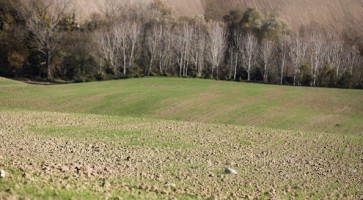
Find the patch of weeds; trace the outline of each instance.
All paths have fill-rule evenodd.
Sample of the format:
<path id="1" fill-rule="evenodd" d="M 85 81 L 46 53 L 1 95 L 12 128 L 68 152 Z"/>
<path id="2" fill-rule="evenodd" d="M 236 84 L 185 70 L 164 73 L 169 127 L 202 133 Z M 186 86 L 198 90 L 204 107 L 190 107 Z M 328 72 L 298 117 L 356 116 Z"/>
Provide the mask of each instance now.
<path id="1" fill-rule="evenodd" d="M 186 149 L 190 147 L 190 145 L 183 143 L 173 143 L 154 141 L 142 141 L 137 139 L 139 138 L 134 138 L 127 141 L 125 141 L 125 145 L 130 146 L 139 146 L 154 147 L 158 147 L 176 149 Z"/>
<path id="2" fill-rule="evenodd" d="M 247 146 L 251 145 L 251 142 L 248 140 L 244 138 L 239 138 L 238 140 L 241 145 L 246 145 Z"/>
<path id="3" fill-rule="evenodd" d="M 3 194 L 5 199 L 11 196 L 15 195 L 19 199 L 27 198 L 36 199 L 69 199 L 73 198 L 78 199 L 99 199 L 100 197 L 99 195 L 92 193 L 88 191 L 78 191 L 71 188 L 69 189 L 54 189 L 58 188 L 50 182 L 45 182 L 42 180 L 36 180 L 38 179 L 33 180 L 31 184 L 30 184 L 23 180 L 22 175 L 23 171 L 13 168 L 6 169 L 9 175 L 6 178 L 0 179 L 0 191 L 6 191 L 6 194 L 0 193 L 0 200 Z"/>
<path id="4" fill-rule="evenodd" d="M 119 130 L 105 129 L 93 127 L 77 126 L 67 126 L 65 127 L 55 127 L 35 128 L 31 128 L 31 132 L 32 131 L 38 134 L 53 136 L 64 137 L 77 138 L 81 139 L 87 137 L 102 136 L 110 138 L 115 138 L 124 137 L 132 135 L 136 135 L 141 134 L 141 131 L 133 130 Z"/>
<path id="5" fill-rule="evenodd" d="M 259 199 L 264 199 L 262 200 L 267 199 L 271 199 L 270 194 L 267 190 L 266 192 L 262 192 Z"/>

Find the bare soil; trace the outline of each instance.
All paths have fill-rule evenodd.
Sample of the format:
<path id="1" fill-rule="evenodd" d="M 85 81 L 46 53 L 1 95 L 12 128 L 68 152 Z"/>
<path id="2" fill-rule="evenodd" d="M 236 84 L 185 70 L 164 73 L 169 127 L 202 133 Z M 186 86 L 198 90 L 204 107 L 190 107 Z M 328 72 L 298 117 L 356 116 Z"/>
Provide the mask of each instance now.
<path id="1" fill-rule="evenodd" d="M 0 111 L 0 168 L 7 172 L 7 176 L 0 180 L 0 199 L 27 197 L 32 198 L 49 198 L 48 193 L 41 192 L 46 188 L 53 192 L 50 198 L 64 198 L 59 194 L 72 192 L 74 199 L 85 199 L 76 195 L 85 192 L 91 193 L 91 198 L 104 198 L 121 199 L 125 198 L 150 199 L 208 199 L 280 199 L 284 198 L 299 199 L 363 199 L 363 143 L 362 134 L 334 134 L 314 132 L 304 132 L 223 125 L 134 118 L 111 117 L 107 116 L 14 110 Z M 237 170 L 237 175 L 224 173 L 225 166 Z M 29 191 L 29 187 L 36 188 Z"/>

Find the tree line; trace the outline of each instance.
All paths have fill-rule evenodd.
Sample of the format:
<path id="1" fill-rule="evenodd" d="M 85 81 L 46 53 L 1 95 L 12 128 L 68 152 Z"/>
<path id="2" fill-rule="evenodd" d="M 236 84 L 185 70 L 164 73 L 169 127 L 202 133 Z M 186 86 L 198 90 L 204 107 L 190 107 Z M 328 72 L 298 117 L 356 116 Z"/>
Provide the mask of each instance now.
<path id="1" fill-rule="evenodd" d="M 30 0 L 22 2 L 15 0 L 0 0 L 0 76 L 37 79 L 77 81 L 76 82 L 134 77 L 165 76 L 208 78 L 222 80 L 247 81 L 305 86 L 363 88 L 363 66 L 362 47 L 357 40 L 352 40 L 333 30 L 325 30 L 318 26 L 303 27 L 298 31 L 292 31 L 288 23 L 277 16 L 264 16 L 255 8 L 231 11 L 219 20 L 209 19 L 204 16 L 188 17 L 179 17 L 173 14 L 170 8 L 160 0 L 156 0 L 151 3 L 120 3 L 115 0 L 107 0 L 101 14 L 93 14 L 86 22 L 77 22 L 77 11 L 72 8 L 73 0 Z"/>

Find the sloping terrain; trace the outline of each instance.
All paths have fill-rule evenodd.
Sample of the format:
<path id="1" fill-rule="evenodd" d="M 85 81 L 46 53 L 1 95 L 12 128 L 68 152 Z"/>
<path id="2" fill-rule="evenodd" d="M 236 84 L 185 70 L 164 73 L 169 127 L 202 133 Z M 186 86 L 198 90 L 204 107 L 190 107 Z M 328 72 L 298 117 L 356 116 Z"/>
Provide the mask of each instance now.
<path id="1" fill-rule="evenodd" d="M 62 85 L 31 85 L 0 77 L 0 199 L 183 199 L 363 199 L 363 172 L 362 168 L 363 150 L 363 91 L 316 88 L 292 87 L 192 79 L 168 78 L 149 78 Z M 224 171 L 226 167 L 236 170 L 238 174 L 229 174 Z"/>
<path id="2" fill-rule="evenodd" d="M 222 8 L 225 10 L 229 10 L 241 7 L 243 8 L 248 7 L 258 7 L 265 15 L 272 14 L 277 14 L 288 21 L 296 31 L 301 25 L 308 25 L 317 21 L 320 24 L 340 29 L 345 28 L 350 22 L 355 23 L 355 26 L 359 26 L 363 28 L 362 24 L 357 22 L 362 22 L 363 18 L 363 2 L 359 0 L 300 0 L 296 1 L 286 0 L 227 0 L 223 1 L 217 0 L 205 0 L 211 5 Z"/>
<path id="3" fill-rule="evenodd" d="M 229 10 L 239 8 L 243 9 L 249 7 L 257 7 L 265 14 L 277 14 L 288 21 L 296 31 L 302 25 L 307 25 L 315 22 L 339 29 L 346 28 L 347 25 L 352 26 L 358 26 L 361 30 L 363 27 L 363 1 L 359 0 L 293 0 L 295 1 L 287 0 L 165 0 L 179 15 L 193 16 L 198 15 L 203 15 L 208 7 L 214 7 L 222 10 L 227 13 Z M 99 12 L 101 7 L 103 6 L 104 1 L 100 0 L 78 0 L 78 9 L 83 16 L 87 16 L 94 12 Z"/>
<path id="4" fill-rule="evenodd" d="M 334 134 L 279 130 L 185 122 L 77 114 L 12 110 L 0 110 L 0 167 L 6 171 L 6 178 L 0 178 L 0 199 L 6 198 L 68 199 L 244 199 L 363 199 L 362 182 L 363 172 L 361 166 L 363 138 L 361 133 L 357 135 L 349 134 Z M 225 167 L 230 167 L 236 170 L 238 174 L 225 174 Z"/>
<path id="5" fill-rule="evenodd" d="M 196 79 L 166 78 L 146 78 L 142 79 L 131 79 L 120 81 L 92 82 L 80 84 L 58 85 L 45 86 L 31 85 L 6 79 L 0 79 L 0 107 L 62 112 L 82 113 L 152 118 L 172 120 L 195 121 L 209 123 L 219 123 L 285 129 L 332 132 L 337 133 L 357 133 L 363 131 L 363 91 L 319 88 L 278 86 Z"/>

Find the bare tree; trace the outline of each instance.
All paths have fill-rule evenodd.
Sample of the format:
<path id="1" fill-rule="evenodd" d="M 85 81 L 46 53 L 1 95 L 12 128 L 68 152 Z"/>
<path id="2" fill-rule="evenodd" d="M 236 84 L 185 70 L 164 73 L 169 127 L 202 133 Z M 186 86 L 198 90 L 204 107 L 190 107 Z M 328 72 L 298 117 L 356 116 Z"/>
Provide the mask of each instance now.
<path id="1" fill-rule="evenodd" d="M 250 81 L 251 79 L 251 71 L 256 58 L 256 53 L 258 49 L 258 41 L 256 37 L 252 32 L 248 32 L 242 39 L 240 50 L 243 57 L 243 66 L 245 70 L 246 70 L 248 75 L 248 79 L 246 80 Z"/>
<path id="2" fill-rule="evenodd" d="M 98 31 L 95 35 L 95 40 L 98 45 L 101 55 L 110 65 L 115 75 L 117 75 L 121 72 L 120 67 L 122 64 L 122 74 L 126 75 L 128 67 L 133 65 L 135 57 L 136 49 L 138 45 L 140 39 L 140 35 L 142 30 L 142 23 L 136 22 L 124 21 L 126 22 L 120 22 L 111 26 L 111 27 Z"/>
<path id="3" fill-rule="evenodd" d="M 174 35 L 175 39 L 175 45 L 176 43 L 175 49 L 177 56 L 177 61 L 179 68 L 179 76 L 186 76 L 188 71 L 188 67 L 191 51 L 191 46 L 193 30 L 189 23 L 184 21 L 183 21 L 181 22 L 180 22 L 177 29 L 177 33 Z"/>
<path id="4" fill-rule="evenodd" d="M 286 33 L 284 33 L 281 37 L 278 42 L 278 48 L 277 48 L 279 56 L 280 74 L 280 82 L 281 86 L 283 84 L 285 69 L 286 64 L 287 60 L 287 54 L 292 51 L 289 49 L 291 46 L 290 44 L 292 43 L 291 40 L 291 36 Z M 286 77 L 287 75 L 287 70 L 286 72 Z"/>
<path id="5" fill-rule="evenodd" d="M 228 49 L 228 56 L 229 54 L 228 62 L 229 66 L 228 75 L 228 79 L 231 80 L 233 75 L 233 80 L 236 80 L 237 73 L 238 61 L 239 56 L 239 52 L 236 46 L 234 45 L 230 45 Z"/>
<path id="6" fill-rule="evenodd" d="M 209 23 L 209 60 L 211 64 L 212 74 L 214 77 L 214 73 L 216 69 L 217 71 L 217 78 L 219 75 L 219 67 L 224 58 L 224 54 L 226 46 L 226 28 L 224 24 L 219 22 L 213 22 L 213 21 Z"/>
<path id="7" fill-rule="evenodd" d="M 193 30 L 192 40 L 191 51 L 193 64 L 195 65 L 197 72 L 200 76 L 202 74 L 205 56 L 206 38 L 206 31 L 203 22 L 198 21 L 196 26 Z"/>
<path id="8" fill-rule="evenodd" d="M 60 28 L 61 21 L 63 20 L 67 13 L 69 13 L 72 4 L 72 0 L 28 0 L 21 4 L 22 9 L 25 16 L 27 29 L 31 32 L 34 39 L 37 50 L 42 53 L 45 57 L 45 64 L 47 71 L 47 76 L 50 80 L 53 76 L 53 69 L 51 63 L 51 58 L 59 43 L 61 41 L 62 35 Z"/>
<path id="9" fill-rule="evenodd" d="M 136 1 L 132 0 L 102 0 L 103 4 L 100 8 L 101 11 L 104 16 L 109 23 L 128 21 L 145 21 L 154 19 L 155 9 L 152 9 L 150 5 L 153 3 L 153 0 L 140 0 Z"/>
<path id="10" fill-rule="evenodd" d="M 300 73 L 300 67 L 305 58 L 308 45 L 305 42 L 303 38 L 298 35 L 295 35 L 290 42 L 289 46 L 290 52 L 289 50 L 289 55 L 291 59 L 293 65 L 294 71 L 293 76 L 294 74 L 293 81 L 293 85 L 300 85 L 299 80 L 297 80 L 297 77 Z"/>
<path id="11" fill-rule="evenodd" d="M 182 30 L 182 25 L 178 25 L 177 28 L 178 29 L 175 33 L 174 31 L 173 35 L 174 51 L 176 54 L 177 63 L 179 68 L 179 76 L 182 76 L 182 72 L 185 58 L 185 46 L 186 41 L 183 38 Z"/>
<path id="12" fill-rule="evenodd" d="M 117 20 L 120 16 L 119 10 L 123 8 L 124 7 L 126 7 L 121 4 L 121 2 L 117 0 L 104 0 L 103 2 L 103 6 L 101 7 L 101 11 L 106 18 L 108 20 L 112 22 Z"/>
<path id="13" fill-rule="evenodd" d="M 120 51 L 122 55 L 123 65 L 123 75 L 126 75 L 128 67 L 133 65 L 136 48 L 138 44 L 140 37 L 139 39 L 142 30 L 142 26 L 141 23 L 134 21 L 126 21 L 118 24 L 115 28 L 115 33 L 117 40 L 118 48 L 120 48 Z"/>
<path id="14" fill-rule="evenodd" d="M 164 63 L 165 63 L 167 59 L 166 60 L 167 55 L 164 55 L 164 52 L 167 52 L 167 49 L 170 48 L 170 31 L 169 27 L 171 27 L 167 25 L 164 27 L 163 25 L 162 27 L 161 42 L 157 51 L 158 51 L 157 56 L 158 56 L 159 68 L 159 72 L 161 75 L 164 71 Z"/>
<path id="15" fill-rule="evenodd" d="M 359 61 L 358 59 L 357 67 L 355 72 L 357 79 L 357 85 L 363 86 L 363 57 L 361 56 L 359 56 Z"/>
<path id="16" fill-rule="evenodd" d="M 357 46 L 353 45 L 351 46 L 347 46 L 344 52 L 343 63 L 343 70 L 342 74 L 343 74 L 348 71 L 351 74 L 353 74 L 353 68 L 358 65 L 359 65 L 360 61 L 360 54 L 358 49 Z"/>
<path id="17" fill-rule="evenodd" d="M 127 33 L 127 28 L 124 23 L 121 23 L 114 25 L 111 31 L 112 31 L 112 35 L 114 40 L 113 43 L 116 49 L 116 53 L 117 59 L 115 60 L 119 60 L 122 61 L 123 65 L 123 74 L 126 74 L 128 52 Z M 116 75 L 119 75 L 120 71 L 120 66 L 117 66 L 115 72 Z"/>
<path id="18" fill-rule="evenodd" d="M 311 83 L 311 86 L 316 86 L 317 81 L 317 77 L 319 70 L 320 69 L 324 59 L 324 41 L 325 43 L 322 33 L 315 31 L 313 31 L 308 37 L 309 42 L 310 46 L 310 58 L 312 66 L 311 70 L 311 74 L 313 77 L 313 79 Z"/>
<path id="19" fill-rule="evenodd" d="M 300 40 L 300 49 L 299 51 L 301 55 L 301 58 L 300 63 L 302 63 L 307 62 L 308 58 L 309 49 L 309 45 L 310 45 L 307 37 L 303 35 L 301 37 L 301 35 L 299 36 Z"/>
<path id="20" fill-rule="evenodd" d="M 167 67 L 171 65 L 171 60 L 172 60 L 174 55 L 173 46 L 173 39 L 172 28 L 170 24 L 167 24 L 163 26 L 163 30 L 161 47 L 159 49 L 159 70 L 160 74 L 161 74 L 167 71 Z"/>
<path id="21" fill-rule="evenodd" d="M 329 54 L 328 54 L 330 62 L 333 66 L 331 66 L 336 68 L 336 73 L 339 77 L 339 74 L 341 67 L 343 59 L 344 47 L 344 42 L 339 38 L 337 34 L 332 34 L 331 32 L 331 35 L 329 39 L 330 42 L 328 44 L 329 46 L 327 48 Z"/>
<path id="22" fill-rule="evenodd" d="M 95 34 L 94 39 L 96 44 L 99 49 L 99 52 L 101 56 L 110 66 L 114 74 L 117 74 L 119 70 L 118 69 L 119 62 L 120 44 L 120 40 L 117 39 L 118 35 L 116 35 L 114 31 L 118 31 L 119 30 L 113 28 L 113 29 L 109 30 L 105 29 L 99 31 Z"/>
<path id="23" fill-rule="evenodd" d="M 147 34 L 146 39 L 149 56 L 149 65 L 147 70 L 146 71 L 146 76 L 150 76 L 150 75 L 152 71 L 152 67 L 154 63 L 154 61 L 157 56 L 159 46 L 161 45 L 163 32 L 163 24 L 161 23 L 156 23 L 158 24 L 153 24 Z"/>
<path id="24" fill-rule="evenodd" d="M 241 54 L 241 48 L 243 48 L 242 43 L 243 36 L 241 32 L 242 31 L 234 30 L 233 29 L 232 36 L 233 40 L 233 44 L 230 47 L 230 63 L 232 67 L 233 73 L 233 79 L 236 80 L 237 78 L 237 70 L 239 62 L 240 52 Z"/>
<path id="25" fill-rule="evenodd" d="M 265 84 L 266 83 L 268 82 L 268 78 L 269 64 L 270 61 L 272 56 L 274 45 L 273 41 L 268 39 L 264 39 L 261 44 L 260 46 L 261 58 L 262 62 L 264 66 L 264 71 L 263 76 Z"/>
<path id="26" fill-rule="evenodd" d="M 129 27 L 128 25 L 128 37 L 127 37 L 129 41 L 129 49 L 130 53 L 129 60 L 129 66 L 132 66 L 134 63 L 136 48 L 138 45 L 140 37 L 140 35 L 142 31 L 142 24 L 139 22 L 134 21 L 132 22 L 131 23 Z M 126 68 L 124 71 L 124 74 L 126 74 Z"/>

